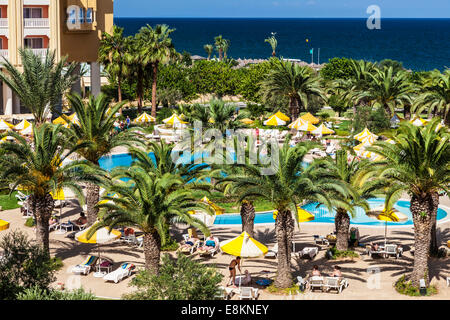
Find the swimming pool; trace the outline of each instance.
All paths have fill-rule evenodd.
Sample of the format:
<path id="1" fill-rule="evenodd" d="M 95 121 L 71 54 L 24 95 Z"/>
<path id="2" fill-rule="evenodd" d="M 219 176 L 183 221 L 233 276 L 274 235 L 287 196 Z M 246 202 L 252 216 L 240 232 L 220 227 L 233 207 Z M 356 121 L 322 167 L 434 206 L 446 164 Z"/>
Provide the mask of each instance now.
<path id="1" fill-rule="evenodd" d="M 330 213 L 326 207 L 322 205 L 317 208 L 317 203 L 310 203 L 301 207 L 315 215 L 315 220 L 305 223 L 334 223 L 334 219 L 335 215 L 333 211 Z M 356 213 L 354 218 L 351 218 L 351 224 L 355 225 L 374 226 L 385 226 L 385 222 L 376 220 L 367 216 L 362 208 L 357 208 Z M 401 212 L 408 216 L 408 221 L 398 223 L 388 222 L 388 226 L 408 226 L 413 225 L 412 215 L 409 209 L 410 207 L 410 202 L 405 200 L 399 200 L 394 207 Z M 226 215 L 220 215 L 216 217 L 214 224 L 217 225 L 241 225 L 241 218 L 239 214 L 228 214 Z M 255 220 L 255 224 L 271 224 L 275 223 L 273 216 L 273 212 L 266 212 L 262 213 L 256 214 Z M 369 199 L 369 204 L 371 209 L 384 205 L 384 199 Z M 439 207 L 437 214 L 437 219 L 440 220 L 447 218 L 447 212 L 443 209 Z"/>

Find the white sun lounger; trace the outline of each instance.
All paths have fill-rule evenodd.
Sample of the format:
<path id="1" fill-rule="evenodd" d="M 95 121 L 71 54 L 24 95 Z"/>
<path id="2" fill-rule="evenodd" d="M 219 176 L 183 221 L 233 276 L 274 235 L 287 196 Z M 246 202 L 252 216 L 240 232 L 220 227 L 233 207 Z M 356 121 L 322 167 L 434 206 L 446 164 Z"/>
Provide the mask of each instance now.
<path id="1" fill-rule="evenodd" d="M 323 286 L 323 287 L 326 291 L 335 290 L 338 292 L 336 293 L 341 293 L 343 289 L 347 287 L 348 285 L 348 283 L 346 279 L 335 277 L 328 277 L 326 278 L 326 282 Z"/>
<path id="2" fill-rule="evenodd" d="M 72 273 L 78 274 L 82 274 L 87 275 L 96 264 L 98 259 L 98 257 L 96 256 L 88 256 L 86 260 L 81 264 L 77 265 L 72 268 Z"/>
<path id="3" fill-rule="evenodd" d="M 313 291 L 314 289 L 318 289 L 323 290 L 324 284 L 324 278 L 320 276 L 312 276 L 309 282 L 310 290 Z"/>
<path id="4" fill-rule="evenodd" d="M 135 266 L 133 264 L 129 263 L 123 263 L 119 268 L 114 271 L 106 275 L 102 278 L 106 281 L 114 281 L 114 283 L 117 283 L 123 279 L 131 275 L 132 271 L 133 270 Z"/>
<path id="5" fill-rule="evenodd" d="M 247 299 L 255 300 L 257 299 L 259 295 L 259 291 L 257 288 L 247 287 L 241 287 L 240 291 L 239 292 L 239 296 L 240 300 Z"/>
<path id="6" fill-rule="evenodd" d="M 277 243 L 266 253 L 265 258 L 276 258 L 278 253 L 278 243 Z"/>

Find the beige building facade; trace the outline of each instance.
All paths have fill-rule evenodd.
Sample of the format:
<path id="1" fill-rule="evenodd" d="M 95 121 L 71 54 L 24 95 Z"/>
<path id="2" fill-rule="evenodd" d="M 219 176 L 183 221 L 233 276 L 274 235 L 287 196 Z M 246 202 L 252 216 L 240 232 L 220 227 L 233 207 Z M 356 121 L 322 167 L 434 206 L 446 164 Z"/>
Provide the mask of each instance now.
<path id="1" fill-rule="evenodd" d="M 0 59 L 6 59 L 19 68 L 21 64 L 18 48 L 30 48 L 35 54 L 45 57 L 47 50 L 55 50 L 58 61 L 62 56 L 67 56 L 70 61 L 90 64 L 90 80 L 91 92 L 95 95 L 99 93 L 101 88 L 100 79 L 100 67 L 98 63 L 98 51 L 102 32 L 112 32 L 113 26 L 113 11 L 114 5 L 113 0 L 0 0 Z M 9 87 L 2 83 L 0 93 L 0 114 L 9 116 L 26 112 Z"/>

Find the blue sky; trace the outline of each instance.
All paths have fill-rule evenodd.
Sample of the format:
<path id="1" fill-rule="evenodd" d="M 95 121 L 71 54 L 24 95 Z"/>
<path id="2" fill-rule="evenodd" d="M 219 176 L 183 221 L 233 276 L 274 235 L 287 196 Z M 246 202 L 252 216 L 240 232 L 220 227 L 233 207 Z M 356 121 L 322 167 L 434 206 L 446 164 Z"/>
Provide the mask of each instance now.
<path id="1" fill-rule="evenodd" d="M 263 17 L 283 18 L 287 17 L 312 18 L 334 17 L 338 18 L 353 17 L 368 17 L 366 10 L 371 5 L 378 5 L 381 9 L 381 18 L 450 18 L 450 0 L 115 0 L 115 17 L 252 17 L 256 18 Z"/>

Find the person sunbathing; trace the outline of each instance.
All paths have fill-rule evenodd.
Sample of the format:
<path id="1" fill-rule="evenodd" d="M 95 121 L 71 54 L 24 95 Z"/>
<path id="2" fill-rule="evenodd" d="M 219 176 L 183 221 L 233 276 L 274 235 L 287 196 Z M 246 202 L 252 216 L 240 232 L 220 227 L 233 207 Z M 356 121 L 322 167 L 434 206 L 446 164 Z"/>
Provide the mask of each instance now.
<path id="1" fill-rule="evenodd" d="M 73 221 L 71 221 L 69 222 L 77 226 L 82 226 L 86 224 L 88 222 L 86 217 L 85 216 L 84 212 L 82 212 L 81 211 L 80 216 L 77 220 Z"/>
<path id="2" fill-rule="evenodd" d="M 335 266 L 333 272 L 330 276 L 331 277 L 335 277 L 342 278 L 342 276 L 341 267 L 337 266 Z"/>
<path id="3" fill-rule="evenodd" d="M 49 221 L 49 224 L 50 226 L 55 224 L 59 221 L 55 218 L 57 217 L 52 216 Z"/>
<path id="4" fill-rule="evenodd" d="M 371 244 L 372 250 L 373 251 L 378 251 L 379 250 L 379 246 L 376 242 L 375 244 Z"/>
<path id="5" fill-rule="evenodd" d="M 215 241 L 214 236 L 210 235 L 208 238 L 207 237 L 203 246 L 198 249 L 202 251 L 207 251 L 215 249 L 216 245 L 217 245 Z"/>
<path id="6" fill-rule="evenodd" d="M 321 276 L 321 272 L 319 271 L 319 267 L 316 265 L 313 266 L 312 276 Z"/>
<path id="7" fill-rule="evenodd" d="M 245 270 L 243 276 L 240 276 L 240 279 L 236 279 L 235 282 L 235 284 L 236 286 L 241 285 L 248 285 L 250 284 L 252 280 L 251 275 L 250 275 L 248 270 Z"/>
<path id="8" fill-rule="evenodd" d="M 188 239 L 184 242 L 184 244 L 180 246 L 180 250 L 186 249 L 190 249 L 200 240 L 197 238 L 193 237 Z"/>

